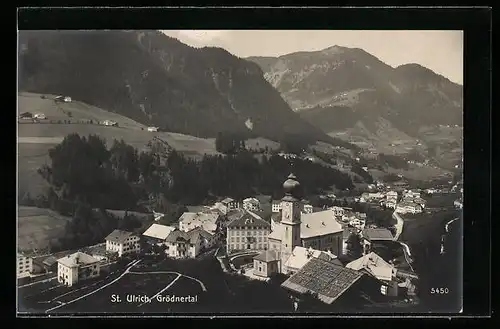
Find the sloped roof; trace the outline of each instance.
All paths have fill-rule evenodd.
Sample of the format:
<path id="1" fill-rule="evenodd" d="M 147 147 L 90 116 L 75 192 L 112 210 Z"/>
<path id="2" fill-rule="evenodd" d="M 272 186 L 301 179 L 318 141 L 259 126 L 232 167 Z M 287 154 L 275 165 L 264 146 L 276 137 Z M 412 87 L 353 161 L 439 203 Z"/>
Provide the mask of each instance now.
<path id="1" fill-rule="evenodd" d="M 320 300 L 330 305 L 364 275 L 363 274 L 343 267 L 328 261 L 316 258 L 312 258 L 300 270 L 285 281 L 281 286 L 287 289 L 300 293 L 315 293 Z"/>
<path id="2" fill-rule="evenodd" d="M 57 260 L 57 262 L 65 266 L 70 267 L 74 267 L 82 265 L 87 265 L 99 262 L 100 261 L 91 256 L 81 252 L 77 252 L 70 255 L 61 258 Z"/>
<path id="3" fill-rule="evenodd" d="M 391 232 L 388 230 L 383 228 L 379 228 L 373 229 L 375 228 L 365 228 L 362 233 L 363 237 L 371 241 L 377 241 L 375 240 L 382 241 L 387 241 L 392 240 L 394 239 Z"/>
<path id="4" fill-rule="evenodd" d="M 274 261 L 278 260 L 278 256 L 276 252 L 273 250 L 267 250 L 254 257 L 254 260 L 262 261 L 267 263 L 268 262 Z"/>
<path id="5" fill-rule="evenodd" d="M 270 223 L 266 221 L 262 218 L 253 212 L 246 210 L 244 210 L 234 215 L 233 219 L 228 225 L 228 227 L 259 227 L 270 228 Z"/>
<path id="6" fill-rule="evenodd" d="M 230 198 L 226 198 L 222 200 L 221 203 L 230 203 L 235 201 L 234 199 Z"/>
<path id="7" fill-rule="evenodd" d="M 126 239 L 133 235 L 133 233 L 127 231 L 115 229 L 114 231 L 107 236 L 105 240 L 108 241 L 120 243 L 122 243 L 126 241 Z"/>
<path id="8" fill-rule="evenodd" d="M 311 214 L 302 214 L 301 219 L 301 238 L 306 238 L 336 233 L 343 231 L 342 225 L 335 220 L 332 210 L 324 210 L 324 211 L 309 213 Z"/>
<path id="9" fill-rule="evenodd" d="M 168 242 L 172 243 L 181 240 L 187 241 L 192 244 L 196 244 L 200 239 L 201 238 L 209 239 L 213 237 L 214 236 L 200 227 L 197 227 L 187 232 L 176 230 L 171 232 L 166 239 L 166 242 Z"/>
<path id="10" fill-rule="evenodd" d="M 170 233 L 175 230 L 175 227 L 158 224 L 152 224 L 143 234 L 144 236 L 151 237 L 162 240 L 165 240 Z"/>
<path id="11" fill-rule="evenodd" d="M 372 252 L 355 260 L 346 265 L 346 267 L 354 270 L 359 271 L 364 269 L 374 276 L 381 280 L 385 280 L 388 281 L 392 279 L 393 274 L 394 270 L 394 266 L 388 263 L 381 257 L 375 253 Z"/>
<path id="12" fill-rule="evenodd" d="M 319 258 L 325 260 L 329 260 L 337 258 L 337 256 L 333 254 L 329 254 L 326 252 L 310 248 L 300 247 L 302 246 L 297 246 L 293 249 L 292 253 L 285 263 L 285 266 L 293 268 L 298 269 L 302 268 L 307 262 L 313 258 Z"/>
<path id="13" fill-rule="evenodd" d="M 201 212 L 195 213 L 189 212 L 185 212 L 179 219 L 179 223 L 182 223 L 190 229 L 201 226 L 204 230 L 211 231 L 215 231 L 217 227 L 217 221 L 220 217 L 218 213 L 214 212 Z"/>

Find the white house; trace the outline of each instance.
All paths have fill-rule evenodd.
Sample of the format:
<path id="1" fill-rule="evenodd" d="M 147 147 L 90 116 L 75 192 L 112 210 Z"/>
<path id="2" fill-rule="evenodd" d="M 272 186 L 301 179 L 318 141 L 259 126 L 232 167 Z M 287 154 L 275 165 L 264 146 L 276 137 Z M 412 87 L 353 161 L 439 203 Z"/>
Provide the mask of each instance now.
<path id="1" fill-rule="evenodd" d="M 417 204 L 412 202 L 407 202 L 406 201 L 399 203 L 396 207 L 395 212 L 403 214 L 408 213 L 416 214 L 422 212 L 422 208 L 421 206 Z"/>
<path id="2" fill-rule="evenodd" d="M 238 202 L 231 198 L 226 198 L 220 202 L 225 206 L 226 206 L 227 210 L 230 211 L 239 208 L 239 206 Z"/>
<path id="3" fill-rule="evenodd" d="M 147 131 L 152 132 L 157 132 L 159 128 L 157 127 L 149 127 L 148 126 Z"/>
<path id="4" fill-rule="evenodd" d="M 32 258 L 28 256 L 18 252 L 17 257 L 17 278 L 21 278 L 29 276 L 30 274 L 33 270 L 33 262 Z"/>
<path id="5" fill-rule="evenodd" d="M 148 242 L 152 244 L 161 245 L 165 244 L 165 241 L 168 236 L 171 232 L 175 230 L 175 227 L 157 224 L 152 224 L 143 234 L 143 236 Z"/>
<path id="6" fill-rule="evenodd" d="M 109 126 L 116 126 L 117 124 L 117 122 L 110 120 L 105 120 L 101 122 L 102 125 Z"/>
<path id="7" fill-rule="evenodd" d="M 398 197 L 398 193 L 395 191 L 388 191 L 386 194 L 386 199 L 389 200 L 396 200 L 397 202 Z"/>
<path id="8" fill-rule="evenodd" d="M 81 252 L 76 252 L 76 253 L 63 257 L 57 260 L 58 264 L 58 282 L 65 285 L 70 286 L 80 281 L 98 277 L 100 273 L 100 264 L 99 260 L 91 256 Z"/>
<path id="9" fill-rule="evenodd" d="M 214 235 L 206 231 L 202 227 L 197 227 L 187 232 L 176 230 L 172 231 L 167 237 L 165 245 L 167 246 L 166 253 L 169 257 L 176 258 L 195 258 L 203 251 L 211 248 L 215 243 Z"/>
<path id="10" fill-rule="evenodd" d="M 279 213 L 281 211 L 282 207 L 281 201 L 279 200 L 273 200 L 272 203 L 272 212 L 275 213 Z"/>
<path id="11" fill-rule="evenodd" d="M 131 232 L 116 229 L 106 237 L 106 251 L 110 252 L 114 252 L 118 254 L 118 257 L 122 257 L 123 255 L 135 253 L 139 253 L 140 249 L 139 236 Z"/>
<path id="12" fill-rule="evenodd" d="M 69 102 L 67 103 L 71 102 L 72 102 L 72 101 L 71 97 L 67 96 L 64 97 L 64 102 Z"/>
<path id="13" fill-rule="evenodd" d="M 185 212 L 179 219 L 179 230 L 185 232 L 191 231 L 195 228 L 200 227 L 206 231 L 212 234 L 216 232 L 219 218 L 219 214 L 215 212 L 199 212 L 195 213 L 191 212 Z"/>
<path id="14" fill-rule="evenodd" d="M 345 209 L 341 207 L 335 206 L 334 206 L 330 208 L 332 210 L 335 217 L 342 217 L 345 213 Z"/>
<path id="15" fill-rule="evenodd" d="M 256 214 L 250 211 L 244 211 L 237 215 L 227 226 L 226 250 L 229 252 L 236 250 L 265 250 L 268 246 L 268 236 L 271 230 L 271 224 L 266 221 Z"/>
<path id="16" fill-rule="evenodd" d="M 34 120 L 35 119 L 43 120 L 47 118 L 46 117 L 44 113 L 35 113 L 33 116 Z"/>
<path id="17" fill-rule="evenodd" d="M 392 200 L 386 200 L 385 203 L 385 207 L 393 209 L 395 209 L 397 204 L 396 201 Z"/>
<path id="18" fill-rule="evenodd" d="M 260 209 L 260 203 L 258 199 L 254 198 L 247 198 L 243 200 L 243 209 L 251 211 L 259 211 Z"/>
<path id="19" fill-rule="evenodd" d="M 454 202 L 454 206 L 459 209 L 462 209 L 463 207 L 463 203 L 459 200 L 455 200 Z"/>
<path id="20" fill-rule="evenodd" d="M 309 204 L 304 204 L 303 209 L 304 213 L 309 214 L 313 213 L 313 206 Z"/>

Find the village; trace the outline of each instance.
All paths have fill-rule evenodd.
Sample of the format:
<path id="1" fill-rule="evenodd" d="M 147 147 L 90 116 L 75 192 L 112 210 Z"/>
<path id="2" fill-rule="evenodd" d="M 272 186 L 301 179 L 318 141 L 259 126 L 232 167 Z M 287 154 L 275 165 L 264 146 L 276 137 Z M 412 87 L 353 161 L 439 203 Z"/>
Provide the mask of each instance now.
<path id="1" fill-rule="evenodd" d="M 175 225 L 152 224 L 141 234 L 116 229 L 100 244 L 76 250 L 43 255 L 18 253 L 17 270 L 20 291 L 35 291 L 27 296 L 36 300 L 29 310 L 46 305 L 45 312 L 61 311 L 69 305 L 104 290 L 117 286 L 126 274 L 177 275 L 166 279 L 158 278 L 151 280 L 155 285 L 150 297 L 155 297 L 167 290 L 181 277 L 195 283 L 200 294 L 210 290 L 203 283 L 208 273 L 192 271 L 185 273 L 168 268 L 164 271 L 158 271 L 159 265 L 154 265 L 147 271 L 148 263 L 163 262 L 171 267 L 182 266 L 184 260 L 214 259 L 220 267 L 220 275 L 232 275 L 265 283 L 281 276 L 280 286 L 284 293 L 289 294 L 296 312 L 305 293 L 328 306 L 350 298 L 341 296 L 359 296 L 367 303 L 396 303 L 409 305 L 418 303 L 418 275 L 413 271 L 411 251 L 406 244 L 398 240 L 404 228 L 403 216 L 422 213 L 426 207 L 425 195 L 439 193 L 438 189 L 414 190 L 378 182 L 368 187 L 368 191 L 355 198 L 356 203 L 386 209 L 391 212 L 394 225 L 387 227 L 377 225 L 364 213 L 355 211 L 350 207 L 336 206 L 317 208 L 298 196 L 301 181 L 291 173 L 283 184 L 284 198 L 272 201 L 270 197 L 251 196 L 243 200 L 223 199 L 210 206 L 194 206 L 182 214 Z M 153 212 L 154 221 L 158 223 L 165 214 Z M 461 197 L 453 203 L 455 207 L 462 209 Z M 146 279 L 146 275 L 132 277 L 140 281 Z M 451 189 L 463 191 L 457 184 Z M 59 296 L 53 296 L 56 291 L 62 292 Z M 335 195 L 324 196 L 333 199 Z"/>

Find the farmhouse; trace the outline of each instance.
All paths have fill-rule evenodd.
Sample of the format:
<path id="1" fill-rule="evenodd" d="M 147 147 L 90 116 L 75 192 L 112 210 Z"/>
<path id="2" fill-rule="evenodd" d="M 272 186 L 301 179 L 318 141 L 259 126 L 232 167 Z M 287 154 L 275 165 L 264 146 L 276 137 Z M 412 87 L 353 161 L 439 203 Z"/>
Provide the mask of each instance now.
<path id="1" fill-rule="evenodd" d="M 115 229 L 112 233 L 107 236 L 105 240 L 106 242 L 106 251 L 110 252 L 114 252 L 118 254 L 118 257 L 122 257 L 124 255 L 134 253 L 138 253 L 140 250 L 139 236 L 138 236 L 131 232 Z"/>
<path id="2" fill-rule="evenodd" d="M 22 253 L 17 253 L 17 278 L 21 278 L 29 276 L 30 274 L 33 270 L 33 259 L 30 257 Z"/>
<path id="3" fill-rule="evenodd" d="M 367 254 L 371 252 L 371 248 L 373 243 L 379 241 L 393 241 L 394 238 L 389 230 L 382 228 L 365 228 L 362 232 L 362 242 L 363 246 L 364 254 Z"/>
<path id="4" fill-rule="evenodd" d="M 228 214 L 230 211 L 235 210 L 239 208 L 239 203 L 231 198 L 227 198 L 223 200 L 215 203 L 214 208 L 216 208 L 220 210 L 224 215 Z"/>
<path id="5" fill-rule="evenodd" d="M 247 198 L 243 200 L 243 209 L 251 211 L 259 211 L 260 209 L 260 202 L 258 199 L 254 198 Z"/>
<path id="6" fill-rule="evenodd" d="M 251 211 L 246 210 L 238 213 L 236 216 L 227 226 L 227 249 L 228 253 L 235 250 L 265 250 L 268 246 L 268 236 L 271 229 L 271 224 L 263 219 L 259 216 Z"/>
<path id="7" fill-rule="evenodd" d="M 102 125 L 109 126 L 118 126 L 118 123 L 114 121 L 110 120 L 105 120 L 101 122 Z"/>
<path id="8" fill-rule="evenodd" d="M 217 224 L 219 220 L 219 214 L 212 212 L 200 212 L 196 213 L 186 212 L 179 218 L 179 230 L 186 232 L 190 231 L 195 228 L 202 227 L 206 231 L 214 235 L 217 229 Z"/>
<path id="9" fill-rule="evenodd" d="M 160 127 L 149 127 L 148 126 L 147 131 L 152 132 L 158 132 L 159 128 Z"/>
<path id="10" fill-rule="evenodd" d="M 70 286 L 80 281 L 93 278 L 99 276 L 100 272 L 100 265 L 98 260 L 91 256 L 81 252 L 77 252 L 58 259 L 58 282 L 65 285 Z"/>
<path id="11" fill-rule="evenodd" d="M 300 296 L 306 293 L 312 294 L 321 301 L 327 304 L 331 304 L 345 294 L 349 297 L 354 294 L 358 295 L 363 290 L 365 283 L 362 279 L 365 275 L 361 273 L 341 266 L 333 262 L 317 258 L 313 258 L 305 264 L 303 268 L 282 283 L 282 287 Z"/>
<path id="12" fill-rule="evenodd" d="M 35 113 L 33 116 L 34 119 L 42 120 L 46 119 L 46 117 L 44 113 Z"/>
<path id="13" fill-rule="evenodd" d="M 148 243 L 158 245 L 162 245 L 164 244 L 166 239 L 171 232 L 175 230 L 175 227 L 157 224 L 152 224 L 143 234 L 143 236 Z"/>
<path id="14" fill-rule="evenodd" d="M 30 112 L 23 112 L 25 113 L 21 113 L 19 116 L 19 119 L 31 119 L 33 118 L 33 114 Z"/>
<path id="15" fill-rule="evenodd" d="M 166 252 L 169 257 L 176 258 L 195 258 L 203 251 L 211 248 L 215 242 L 214 235 L 206 231 L 202 227 L 198 227 L 186 232 L 178 230 L 172 231 L 165 240 L 165 244 L 167 247 Z"/>

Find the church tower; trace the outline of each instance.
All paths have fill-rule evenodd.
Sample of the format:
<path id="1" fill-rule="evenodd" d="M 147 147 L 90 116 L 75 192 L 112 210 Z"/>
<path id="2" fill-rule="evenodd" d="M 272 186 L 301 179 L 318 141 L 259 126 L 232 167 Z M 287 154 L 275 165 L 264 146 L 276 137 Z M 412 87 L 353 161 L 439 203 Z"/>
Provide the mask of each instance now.
<path id="1" fill-rule="evenodd" d="M 301 217 L 301 203 L 297 196 L 297 194 L 300 184 L 296 179 L 295 175 L 290 174 L 284 183 L 283 186 L 285 194 L 281 201 L 282 207 L 282 212 L 281 225 L 283 229 L 282 231 L 283 235 L 281 241 L 280 267 L 282 268 L 296 246 L 302 246 L 300 235 Z"/>

